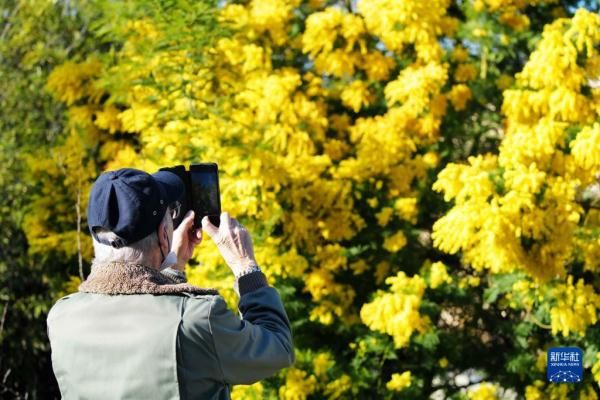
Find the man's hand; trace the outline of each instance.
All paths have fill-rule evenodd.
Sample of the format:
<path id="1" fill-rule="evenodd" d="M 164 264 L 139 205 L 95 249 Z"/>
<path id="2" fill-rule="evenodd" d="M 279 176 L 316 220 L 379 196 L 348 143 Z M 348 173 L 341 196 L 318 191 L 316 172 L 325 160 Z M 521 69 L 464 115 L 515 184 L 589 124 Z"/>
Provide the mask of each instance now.
<path id="1" fill-rule="evenodd" d="M 181 223 L 173 233 L 173 239 L 172 250 L 177 256 L 177 264 L 171 267 L 183 272 L 188 261 L 192 256 L 194 248 L 202 242 L 202 229 L 193 229 L 194 213 L 191 209 L 186 215 Z"/>
<path id="2" fill-rule="evenodd" d="M 213 225 L 206 216 L 202 220 L 202 227 L 212 239 L 215 243 L 224 259 L 236 277 L 240 276 L 247 270 L 257 266 L 254 255 L 252 240 L 246 228 L 239 223 L 236 219 L 230 217 L 227 212 L 223 212 L 220 216 L 220 224 L 218 228 Z"/>

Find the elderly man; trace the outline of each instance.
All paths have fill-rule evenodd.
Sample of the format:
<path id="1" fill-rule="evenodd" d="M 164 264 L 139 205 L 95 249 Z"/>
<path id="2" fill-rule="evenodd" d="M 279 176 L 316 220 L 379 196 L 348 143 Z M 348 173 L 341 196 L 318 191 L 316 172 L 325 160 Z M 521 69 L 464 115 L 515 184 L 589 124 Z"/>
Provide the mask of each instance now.
<path id="1" fill-rule="evenodd" d="M 52 352 L 53 367 L 63 399 L 229 399 L 231 385 L 254 383 L 295 362 L 289 321 L 277 291 L 268 285 L 254 258 L 251 238 L 244 227 L 223 212 L 218 229 L 205 217 L 202 222 L 203 229 L 212 238 L 236 278 L 235 288 L 240 296 L 238 307 L 241 319 L 228 309 L 222 297 L 214 290 L 197 287 L 186 283 L 184 268 L 194 249 L 202 240 L 202 230 L 193 230 L 193 212 L 189 212 L 177 229 L 173 230 L 172 219 L 178 211 L 177 200 L 183 195 L 184 185 L 176 175 L 163 171 L 151 175 L 135 169 L 123 169 L 102 174 L 92 187 L 88 208 L 88 223 L 93 239 L 95 255 L 89 277 L 79 286 L 79 292 L 60 299 L 49 312 L 47 323 Z"/>

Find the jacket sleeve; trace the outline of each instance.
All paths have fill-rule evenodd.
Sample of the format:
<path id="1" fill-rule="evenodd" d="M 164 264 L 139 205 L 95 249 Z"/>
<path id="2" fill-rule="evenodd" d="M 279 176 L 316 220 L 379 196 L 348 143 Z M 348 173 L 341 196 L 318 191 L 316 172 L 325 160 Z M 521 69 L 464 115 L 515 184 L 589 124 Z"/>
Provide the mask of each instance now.
<path id="1" fill-rule="evenodd" d="M 280 369 L 290 366 L 295 360 L 290 324 L 278 292 L 266 285 L 247 291 L 243 290 L 238 306 L 242 320 L 228 309 L 225 302 L 221 296 L 215 296 L 210 308 L 208 322 L 218 361 L 220 365 L 224 381 L 230 384 L 250 384 L 272 375 Z"/>

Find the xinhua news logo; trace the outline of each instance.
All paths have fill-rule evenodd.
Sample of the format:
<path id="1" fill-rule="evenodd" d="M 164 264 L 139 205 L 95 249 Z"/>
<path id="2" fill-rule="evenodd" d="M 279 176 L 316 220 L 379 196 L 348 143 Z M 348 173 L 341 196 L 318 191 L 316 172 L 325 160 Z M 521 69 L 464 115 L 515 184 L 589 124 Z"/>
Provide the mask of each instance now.
<path id="1" fill-rule="evenodd" d="M 577 383 L 582 381 L 583 377 L 583 351 L 577 347 L 553 347 L 548 350 L 547 355 L 547 381 L 554 383 Z"/>

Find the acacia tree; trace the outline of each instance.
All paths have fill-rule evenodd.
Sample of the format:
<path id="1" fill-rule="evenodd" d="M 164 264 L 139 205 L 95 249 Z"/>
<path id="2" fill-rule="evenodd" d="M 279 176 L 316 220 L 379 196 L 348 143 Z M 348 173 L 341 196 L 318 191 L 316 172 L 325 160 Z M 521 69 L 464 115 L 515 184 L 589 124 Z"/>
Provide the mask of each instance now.
<path id="1" fill-rule="evenodd" d="M 597 317 L 598 307 L 597 237 L 593 184 L 598 168 L 598 90 L 589 82 L 599 76 L 600 19 L 594 6 L 579 2 L 478 0 L 473 2 L 364 0 L 358 2 L 253 0 L 212 5 L 177 2 L 143 2 L 115 13 L 97 27 L 118 45 L 85 61 L 68 63 L 52 71 L 47 87 L 68 106 L 69 124 L 76 127 L 58 152 L 95 148 L 95 165 L 102 169 L 130 166 L 147 169 L 202 160 L 216 161 L 220 166 L 223 206 L 253 231 L 259 263 L 282 294 L 293 324 L 298 363 L 275 377 L 250 387 L 236 387 L 233 397 L 328 398 L 427 398 L 437 390 L 448 398 L 497 398 L 508 388 L 529 399 L 570 397 L 596 399 L 599 377 Z M 545 351 L 551 345 L 579 345 L 585 352 L 585 382 L 578 386 L 545 385 Z M 187 274 L 194 284 L 217 287 L 233 307 L 232 279 L 214 246 L 206 240 L 193 257 L 204 265 L 192 267 Z M 46 217 L 39 211 L 28 218 L 25 230 L 29 243 L 41 243 L 41 254 L 56 254 L 64 242 L 35 229 Z M 73 156 L 67 168 L 79 182 L 65 182 L 70 191 L 90 184 L 94 166 L 80 167 L 86 158 Z M 39 169 L 49 184 L 57 179 Z M 89 264 L 89 253 L 82 252 L 83 262 Z M 469 375 L 463 384 L 454 377 Z"/>
<path id="2" fill-rule="evenodd" d="M 121 5 L 118 9 L 113 2 L 85 1 L 52 2 L 32 0 L 0 1 L 0 104 L 2 110 L 0 152 L 0 193 L 2 197 L 0 223 L 0 398 L 59 398 L 58 388 L 51 369 L 49 347 L 46 331 L 46 313 L 55 300 L 68 292 L 75 291 L 80 280 L 88 273 L 92 242 L 85 235 L 85 209 L 91 181 L 101 172 L 108 153 L 99 152 L 99 144 L 103 139 L 101 130 L 94 131 L 80 122 L 87 109 L 78 107 L 75 92 L 84 91 L 87 101 L 100 101 L 105 92 L 93 82 L 112 53 L 124 45 L 124 33 L 117 29 L 121 21 L 161 11 L 156 2 Z M 47 90 L 49 72 L 60 65 L 64 68 L 75 65 L 71 79 L 79 82 L 65 101 L 57 101 Z M 211 25 L 203 22 L 199 31 L 210 33 Z"/>
<path id="3" fill-rule="evenodd" d="M 44 158 L 38 160 L 44 163 L 49 151 L 54 152 L 63 139 L 66 120 L 64 104 L 55 101 L 45 89 L 49 72 L 56 66 L 90 52 L 93 44 L 88 41 L 89 34 L 85 18 L 80 12 L 80 2 L 0 1 L 0 106 L 2 110 L 0 150 L 0 194 L 2 198 L 0 222 L 0 398 L 52 398 L 58 396 L 58 390 L 51 370 L 45 320 L 46 313 L 57 293 L 62 290 L 70 275 L 77 275 L 77 260 L 46 251 L 28 252 L 36 245 L 27 239 L 25 221 L 32 212 L 49 220 L 50 231 L 36 233 L 41 238 L 56 232 L 62 232 L 76 225 L 75 200 L 59 196 L 60 192 L 50 185 L 45 188 L 30 173 L 30 165 L 41 167 L 36 161 L 27 162 L 35 151 L 43 149 Z M 60 224 L 52 226 L 55 216 L 61 213 L 65 215 Z M 77 248 L 70 241 L 60 244 L 71 252 Z"/>

